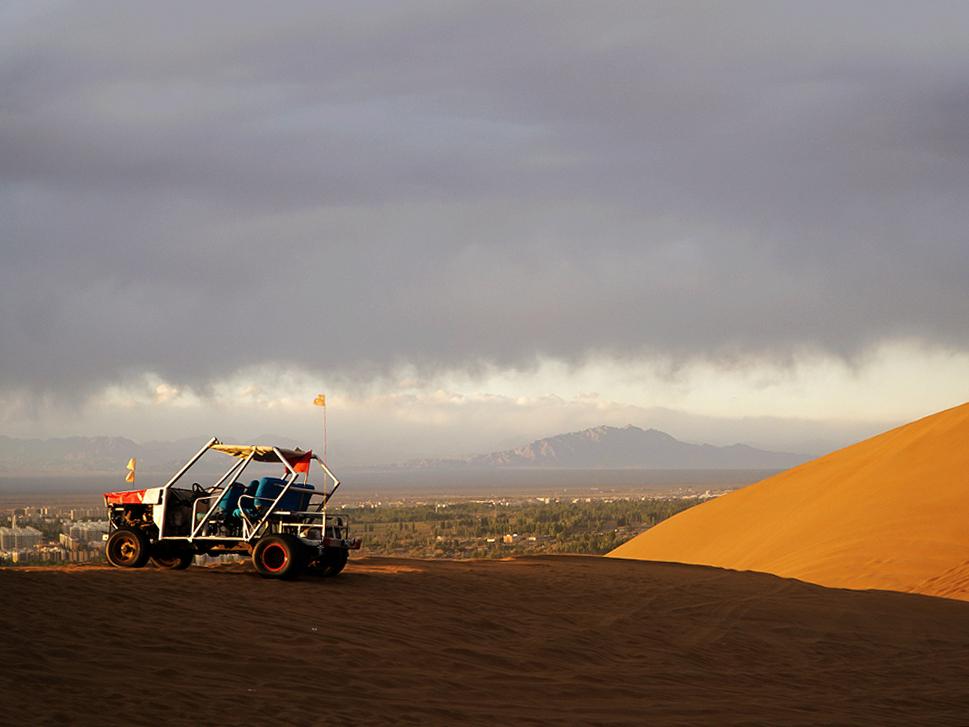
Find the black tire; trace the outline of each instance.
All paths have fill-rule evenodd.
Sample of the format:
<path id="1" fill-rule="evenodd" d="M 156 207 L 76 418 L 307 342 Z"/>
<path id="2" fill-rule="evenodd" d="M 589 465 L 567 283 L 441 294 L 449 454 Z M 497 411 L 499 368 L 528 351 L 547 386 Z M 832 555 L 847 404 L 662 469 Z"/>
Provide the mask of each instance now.
<path id="1" fill-rule="evenodd" d="M 189 548 L 177 546 L 170 544 L 157 544 L 152 548 L 150 559 L 155 566 L 163 569 L 176 570 L 182 570 L 187 568 L 194 562 L 195 552 Z"/>
<path id="2" fill-rule="evenodd" d="M 267 578 L 288 579 L 293 579 L 299 576 L 306 566 L 305 549 L 302 543 L 294 536 L 287 534 L 275 534 L 262 537 L 256 544 L 252 552 L 252 560 L 256 570 L 260 575 Z"/>
<path id="3" fill-rule="evenodd" d="M 342 548 L 325 548 L 318 561 L 313 564 L 313 574 L 322 577 L 333 577 L 339 574 L 343 570 L 347 563 L 349 554 L 349 550 Z"/>
<path id="4" fill-rule="evenodd" d="M 150 544 L 146 535 L 140 530 L 124 528 L 114 531 L 109 538 L 105 546 L 105 554 L 108 561 L 115 567 L 130 568 L 139 568 L 144 566 L 149 560 Z"/>

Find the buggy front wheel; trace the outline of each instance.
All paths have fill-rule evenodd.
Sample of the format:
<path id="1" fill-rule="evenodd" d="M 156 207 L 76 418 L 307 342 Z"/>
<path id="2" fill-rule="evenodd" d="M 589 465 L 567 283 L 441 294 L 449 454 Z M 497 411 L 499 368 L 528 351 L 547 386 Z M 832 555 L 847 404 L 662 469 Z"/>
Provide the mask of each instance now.
<path id="1" fill-rule="evenodd" d="M 148 560 L 150 545 L 148 538 L 142 531 L 124 528 L 113 531 L 105 546 L 105 554 L 107 559 L 113 566 L 127 568 L 139 568 L 144 566 Z"/>
<path id="2" fill-rule="evenodd" d="M 268 578 L 291 579 L 298 577 L 305 566 L 304 547 L 297 537 L 285 533 L 265 536 L 258 541 L 252 551 L 252 561 L 257 572 L 262 576 Z"/>

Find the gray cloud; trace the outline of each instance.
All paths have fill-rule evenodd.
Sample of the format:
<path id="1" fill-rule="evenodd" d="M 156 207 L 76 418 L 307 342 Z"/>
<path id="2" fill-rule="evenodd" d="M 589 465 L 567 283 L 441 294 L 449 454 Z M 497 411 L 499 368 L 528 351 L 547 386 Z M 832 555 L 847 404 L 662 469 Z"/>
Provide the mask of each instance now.
<path id="1" fill-rule="evenodd" d="M 969 12 L 962 3 L 595 3 L 288 4 L 284 9 L 234 2 L 219 5 L 95 3 L 9 6 L 0 17 L 0 312 L 0 387 L 79 393 L 148 369 L 196 387 L 239 366 L 276 361 L 353 377 L 405 362 L 421 367 L 526 366 L 539 354 L 577 360 L 590 352 L 695 357 L 790 357 L 805 349 L 851 357 L 882 340 L 907 336 L 955 349 L 969 349 L 969 218 L 964 201 L 969 191 Z"/>

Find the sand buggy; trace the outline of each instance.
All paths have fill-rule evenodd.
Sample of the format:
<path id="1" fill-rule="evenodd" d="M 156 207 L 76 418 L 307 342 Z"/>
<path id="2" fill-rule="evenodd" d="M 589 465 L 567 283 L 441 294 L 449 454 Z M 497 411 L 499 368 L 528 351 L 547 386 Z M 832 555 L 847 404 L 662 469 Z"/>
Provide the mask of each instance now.
<path id="1" fill-rule="evenodd" d="M 258 573 L 267 578 L 295 578 L 305 571 L 324 576 L 335 576 L 343 570 L 351 550 L 360 548 L 360 538 L 350 539 L 348 518 L 327 514 L 327 504 L 341 483 L 314 453 L 259 445 L 227 445 L 212 437 L 163 487 L 103 494 L 110 524 L 105 547 L 107 560 L 116 567 L 138 568 L 150 561 L 161 568 L 186 569 L 197 555 L 249 554 Z M 230 456 L 236 460 L 214 484 L 205 487 L 196 482 L 187 488 L 175 486 L 210 449 Z M 282 477 L 265 476 L 244 483 L 241 476 L 252 462 L 282 465 Z M 309 469 L 315 461 L 324 473 L 319 491 L 309 481 Z"/>

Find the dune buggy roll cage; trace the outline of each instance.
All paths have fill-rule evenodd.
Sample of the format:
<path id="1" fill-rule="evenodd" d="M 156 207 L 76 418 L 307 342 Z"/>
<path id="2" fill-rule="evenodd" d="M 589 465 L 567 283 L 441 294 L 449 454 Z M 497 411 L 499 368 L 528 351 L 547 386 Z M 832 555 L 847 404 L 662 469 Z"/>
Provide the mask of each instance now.
<path id="1" fill-rule="evenodd" d="M 290 529 L 299 537 L 304 537 L 307 531 L 318 529 L 321 534 L 326 533 L 326 504 L 340 486 L 340 481 L 320 458 L 311 452 L 283 449 L 273 446 L 251 445 L 226 445 L 213 436 L 162 488 L 160 504 L 165 511 L 170 490 L 193 465 L 210 449 L 229 454 L 238 460 L 210 487 L 205 489 L 210 494 L 196 498 L 192 504 L 191 530 L 189 535 L 166 535 L 166 518 L 160 518 L 158 540 L 204 541 L 225 541 L 227 536 L 220 534 L 206 535 L 206 526 L 217 509 L 216 505 L 225 494 L 227 488 L 237 481 L 251 462 L 279 462 L 286 470 L 283 487 L 274 498 L 260 497 L 254 494 L 244 494 L 239 496 L 242 536 L 228 539 L 250 543 L 259 537 L 271 516 L 287 516 L 290 520 L 274 519 L 281 531 Z M 323 495 L 315 510 L 277 511 L 280 502 L 293 490 L 308 495 Z M 316 461 L 325 474 L 320 491 L 301 487 L 295 483 L 300 473 L 295 466 L 300 466 L 307 473 L 311 461 Z M 251 517 L 248 508 L 241 506 L 244 499 L 250 501 L 255 515 Z M 199 503 L 208 503 L 207 511 L 199 518 Z M 327 477 L 334 483 L 330 490 L 326 491 Z M 271 503 L 266 507 L 259 507 L 259 500 Z"/>

